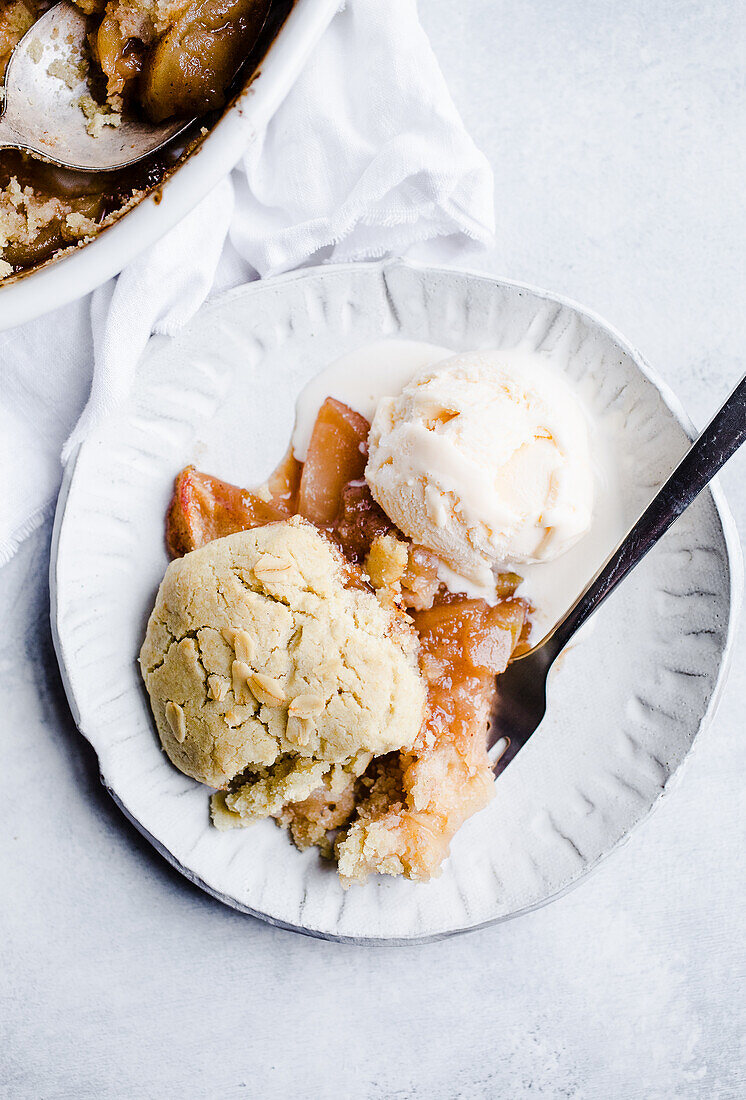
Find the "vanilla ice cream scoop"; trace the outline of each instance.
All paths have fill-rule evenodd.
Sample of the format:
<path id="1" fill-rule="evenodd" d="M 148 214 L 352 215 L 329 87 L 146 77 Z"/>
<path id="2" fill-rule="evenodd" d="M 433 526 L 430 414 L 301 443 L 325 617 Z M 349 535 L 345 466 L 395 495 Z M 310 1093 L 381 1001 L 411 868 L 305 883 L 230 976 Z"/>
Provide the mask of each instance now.
<path id="1" fill-rule="evenodd" d="M 569 383 L 539 354 L 515 349 L 460 354 L 417 373 L 397 397 L 380 400 L 372 425 L 366 477 L 376 501 L 405 534 L 440 557 L 451 569 L 481 586 L 490 582 L 494 565 L 546 561 L 561 555 L 589 529 L 592 517 L 594 485 L 586 416 Z"/>

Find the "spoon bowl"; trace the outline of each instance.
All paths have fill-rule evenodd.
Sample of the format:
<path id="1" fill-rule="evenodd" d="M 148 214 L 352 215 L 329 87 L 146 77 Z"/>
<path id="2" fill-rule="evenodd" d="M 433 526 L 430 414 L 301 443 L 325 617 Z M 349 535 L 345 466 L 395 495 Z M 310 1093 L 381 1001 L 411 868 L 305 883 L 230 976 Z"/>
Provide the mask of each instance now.
<path id="1" fill-rule="evenodd" d="M 140 119 L 128 110 L 119 114 L 94 98 L 89 82 L 89 51 L 86 18 L 78 8 L 67 0 L 60 0 L 34 24 L 17 45 L 6 68 L 4 107 L 0 120 L 0 148 L 20 149 L 62 167 L 90 172 L 118 170 L 131 165 L 154 153 L 187 129 L 195 119 L 170 119 L 159 125 Z"/>

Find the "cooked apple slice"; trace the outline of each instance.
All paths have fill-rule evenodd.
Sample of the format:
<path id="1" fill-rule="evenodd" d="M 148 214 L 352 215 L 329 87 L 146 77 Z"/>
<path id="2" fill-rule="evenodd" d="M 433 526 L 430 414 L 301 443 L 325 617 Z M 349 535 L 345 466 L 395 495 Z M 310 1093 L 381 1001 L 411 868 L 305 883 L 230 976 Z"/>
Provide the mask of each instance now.
<path id="1" fill-rule="evenodd" d="M 143 43 L 123 33 L 121 25 L 114 10 L 108 10 L 96 31 L 90 38 L 94 56 L 107 80 L 107 95 L 121 94 L 129 82 L 133 81 L 141 71 L 145 49 Z"/>
<path id="2" fill-rule="evenodd" d="M 266 487 L 272 499 L 272 502 L 285 509 L 289 515 L 296 514 L 302 465 L 295 457 L 291 446 L 281 461 L 266 482 Z"/>
<path id="3" fill-rule="evenodd" d="M 193 466 L 187 466 L 176 478 L 174 492 L 166 517 L 166 545 L 171 557 L 179 557 L 216 539 L 236 532 L 287 518 L 291 514 L 288 508 L 274 500 L 264 500 L 255 494 L 196 470 Z"/>
<path id="4" fill-rule="evenodd" d="M 423 728 L 422 746 L 449 744 L 457 749 L 471 768 L 486 765 L 486 723 L 495 689 L 495 676 L 504 671 L 519 640 L 526 615 L 526 603 L 517 599 L 508 599 L 492 607 L 482 600 L 463 600 L 435 606 L 428 610 L 415 613 L 413 617 L 420 641 L 420 661 L 422 670 L 429 684 L 429 715 Z"/>
<path id="5" fill-rule="evenodd" d="M 433 656 L 448 666 L 447 677 L 452 684 L 457 685 L 472 676 L 486 678 L 491 690 L 495 675 L 504 671 L 520 636 L 526 613 L 526 603 L 518 599 L 506 599 L 491 607 L 482 599 L 462 599 L 439 605 L 414 615 L 422 652 Z"/>
<path id="6" fill-rule="evenodd" d="M 328 397 L 319 411 L 313 430 L 301 476 L 298 512 L 317 526 L 328 527 L 332 525 L 340 510 L 343 489 L 349 483 L 363 479 L 367 456 L 367 439 L 370 427 L 366 419 L 336 399 Z"/>
<path id="7" fill-rule="evenodd" d="M 141 92 L 141 102 L 148 116 L 156 123 L 175 116 L 190 117 L 223 106 L 228 87 L 241 63 L 246 58 L 257 41 L 269 9 L 269 0 L 192 0 L 152 51 L 144 71 Z"/>

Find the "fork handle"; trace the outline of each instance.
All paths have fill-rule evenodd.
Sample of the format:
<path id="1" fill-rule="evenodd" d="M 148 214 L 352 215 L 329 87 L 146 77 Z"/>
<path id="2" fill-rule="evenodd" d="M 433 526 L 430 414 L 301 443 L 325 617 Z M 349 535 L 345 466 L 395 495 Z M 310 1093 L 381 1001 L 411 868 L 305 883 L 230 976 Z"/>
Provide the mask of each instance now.
<path id="1" fill-rule="evenodd" d="M 545 642 L 557 655 L 591 614 L 658 541 L 678 517 L 692 502 L 746 439 L 746 376 L 744 376 L 724 404 L 689 449 L 671 475 L 619 545 Z"/>

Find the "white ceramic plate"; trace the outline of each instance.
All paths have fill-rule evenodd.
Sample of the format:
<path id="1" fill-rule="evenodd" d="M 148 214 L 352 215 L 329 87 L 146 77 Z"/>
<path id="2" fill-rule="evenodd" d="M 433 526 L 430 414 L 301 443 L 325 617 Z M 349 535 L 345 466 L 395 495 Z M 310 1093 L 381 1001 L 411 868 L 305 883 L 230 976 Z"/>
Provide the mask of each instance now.
<path id="1" fill-rule="evenodd" d="M 674 399 L 654 381 L 639 355 L 597 318 L 541 291 L 473 274 L 389 262 L 309 270 L 235 291 L 207 305 L 175 339 L 155 338 L 147 348 L 129 404 L 85 442 L 67 473 L 57 513 L 51 580 L 55 644 L 76 722 L 98 754 L 103 782 L 136 825 L 182 873 L 228 904 L 277 924 L 319 936 L 351 940 L 414 941 L 446 935 L 509 917 L 544 903 L 572 886 L 630 833 L 667 789 L 718 698 L 741 590 L 741 556 L 731 520 L 716 487 L 702 496 L 600 611 L 592 643 L 570 650 L 552 684 L 546 723 L 498 780 L 495 800 L 460 830 L 441 878 L 425 885 L 381 877 L 343 892 L 334 871 L 311 850 L 300 854 L 272 822 L 221 834 L 209 823 L 207 790 L 174 769 L 160 749 L 135 660 L 158 584 L 165 568 L 164 514 L 176 472 L 188 462 L 243 485 L 261 481 L 284 452 L 292 426 L 294 397 L 306 381 L 333 359 L 358 345 L 386 336 L 418 339 L 458 349 L 511 346 L 528 335 L 537 348 L 552 352 L 574 379 L 584 378 L 598 414 L 627 421 L 618 456 L 627 517 L 634 518 L 689 444 L 686 423 Z"/>
<path id="2" fill-rule="evenodd" d="M 183 218 L 233 168 L 252 141 L 268 123 L 302 69 L 312 49 L 338 9 L 340 0 L 298 0 L 260 65 L 259 70 L 193 154 L 188 157 L 164 183 L 93 240 L 0 287 L 0 331 L 11 328 L 78 299 L 112 277 Z"/>

